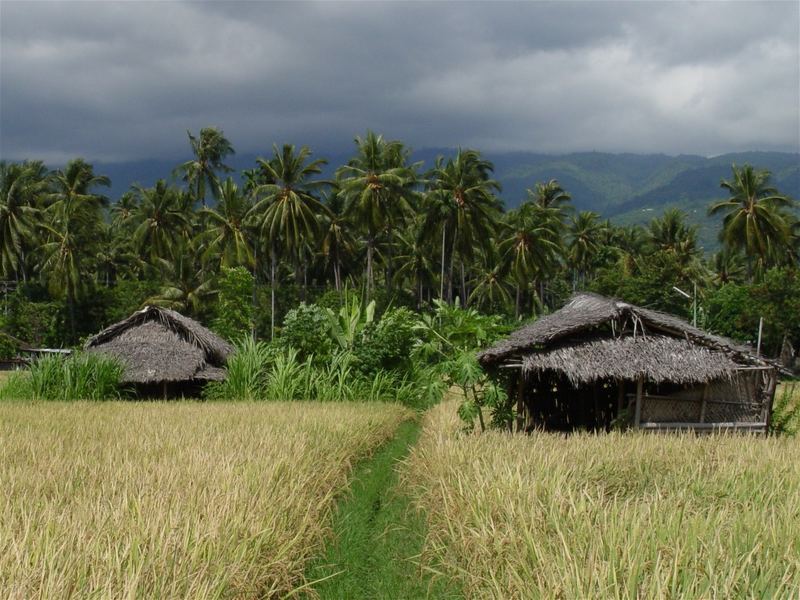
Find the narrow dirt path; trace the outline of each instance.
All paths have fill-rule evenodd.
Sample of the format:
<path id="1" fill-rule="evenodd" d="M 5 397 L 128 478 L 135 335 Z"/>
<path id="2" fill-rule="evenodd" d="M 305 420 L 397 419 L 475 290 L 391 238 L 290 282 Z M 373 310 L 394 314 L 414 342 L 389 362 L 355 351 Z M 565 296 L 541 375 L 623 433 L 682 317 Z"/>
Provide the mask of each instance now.
<path id="1" fill-rule="evenodd" d="M 339 502 L 333 525 L 334 538 L 326 549 L 326 554 L 312 564 L 306 574 L 308 581 L 319 581 L 313 587 L 322 599 L 374 599 L 411 600 L 419 598 L 456 599 L 463 597 L 457 589 L 451 589 L 442 579 L 432 580 L 429 574 L 418 567 L 418 560 L 425 534 L 424 516 L 417 513 L 410 507 L 410 499 L 397 489 L 396 462 L 405 457 L 420 433 L 417 421 L 407 421 L 400 426 L 393 439 L 386 443 L 369 459 L 356 468 L 350 493 Z"/>

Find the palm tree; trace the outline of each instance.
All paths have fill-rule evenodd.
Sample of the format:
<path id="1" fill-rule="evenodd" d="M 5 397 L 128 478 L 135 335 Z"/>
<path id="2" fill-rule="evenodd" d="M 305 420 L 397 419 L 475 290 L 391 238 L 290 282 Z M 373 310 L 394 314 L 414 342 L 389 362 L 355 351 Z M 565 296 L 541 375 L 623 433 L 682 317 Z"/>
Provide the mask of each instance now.
<path id="1" fill-rule="evenodd" d="M 397 257 L 398 267 L 395 273 L 395 278 L 397 282 L 411 281 L 417 301 L 417 310 L 422 307 L 424 286 L 432 287 L 434 278 L 434 266 L 432 258 L 433 254 L 430 246 L 422 235 L 422 215 L 418 215 L 416 219 L 403 231 L 397 230 L 395 237 L 400 249 Z"/>
<path id="2" fill-rule="evenodd" d="M 40 226 L 45 235 L 45 242 L 40 249 L 40 270 L 52 294 L 65 297 L 68 308 L 72 341 L 76 336 L 75 315 L 75 306 L 86 288 L 85 270 L 87 258 L 94 256 L 93 248 L 102 235 L 102 206 L 107 204 L 107 197 L 92 192 L 94 186 L 110 186 L 108 177 L 95 175 L 92 166 L 81 159 L 69 161 L 63 170 L 54 171 L 50 178 L 50 192 L 43 197 L 47 205 L 44 211 L 45 221 Z"/>
<path id="3" fill-rule="evenodd" d="M 664 251 L 675 255 L 680 265 L 686 265 L 697 258 L 700 252 L 697 239 L 697 227 L 687 225 L 685 213 L 676 208 L 666 209 L 662 217 L 653 219 L 649 224 L 648 233 L 649 244 L 657 251 Z"/>
<path id="4" fill-rule="evenodd" d="M 273 156 L 269 161 L 262 158 L 257 159 L 263 182 L 255 188 L 254 193 L 258 200 L 249 212 L 249 217 L 265 239 L 270 241 L 271 276 L 272 333 L 274 337 L 275 305 L 275 292 L 277 269 L 278 239 L 289 254 L 295 267 L 296 279 L 299 279 L 300 257 L 306 243 L 316 244 L 321 230 L 320 217 L 327 215 L 327 209 L 312 192 L 328 182 L 311 179 L 321 173 L 321 167 L 327 163 L 322 159 L 310 161 L 311 151 L 306 145 L 296 151 L 294 145 L 284 144 L 281 149 L 273 145 Z"/>
<path id="5" fill-rule="evenodd" d="M 573 289 L 583 284 L 595 257 L 600 249 L 605 230 L 604 224 L 600 222 L 598 214 L 590 211 L 582 211 L 572 218 L 568 233 L 567 258 L 573 270 Z"/>
<path id="6" fill-rule="evenodd" d="M 722 285 L 727 283 L 741 280 L 745 272 L 742 256 L 738 251 L 734 251 L 728 248 L 724 248 L 713 255 L 711 262 L 712 266 L 714 282 L 718 285 Z"/>
<path id="7" fill-rule="evenodd" d="M 204 208 L 199 213 L 205 224 L 205 228 L 198 238 L 204 250 L 203 255 L 204 260 L 218 259 L 220 264 L 225 267 L 244 266 L 251 269 L 255 269 L 255 260 L 252 243 L 245 225 L 246 216 L 252 207 L 249 198 L 241 193 L 236 183 L 229 176 L 220 187 L 218 194 L 219 201 L 216 208 Z"/>
<path id="8" fill-rule="evenodd" d="M 178 244 L 174 259 L 170 261 L 163 261 L 166 268 L 166 282 L 157 295 L 148 298 L 145 303 L 161 306 L 198 316 L 218 292 L 215 288 L 213 280 L 207 272 L 203 270 L 195 259 L 196 251 L 192 241 L 182 240 Z"/>
<path id="9" fill-rule="evenodd" d="M 464 262 L 472 257 L 476 243 L 487 244 L 494 234 L 501 207 L 493 192 L 501 190 L 499 183 L 491 178 L 493 163 L 483 159 L 478 151 L 458 149 L 455 157 L 446 161 L 441 157 L 437 158 L 436 165 L 428 175 L 428 201 L 434 208 L 428 212 L 429 217 L 425 225 L 426 232 L 438 231 L 441 227 L 442 243 L 442 266 L 446 261 L 445 252 L 449 242 L 450 252 L 448 286 L 448 300 L 452 298 L 452 274 L 455 255 L 459 255 L 462 273 L 462 300 L 467 303 Z"/>
<path id="10" fill-rule="evenodd" d="M 762 269 L 770 260 L 784 251 L 789 243 L 790 235 L 786 217 L 782 210 L 793 205 L 793 201 L 770 185 L 771 172 L 764 170 L 756 170 L 750 165 L 746 164 L 740 168 L 732 166 L 732 179 L 722 180 L 720 186 L 730 193 L 728 198 L 712 205 L 709 210 L 710 215 L 724 213 L 723 226 L 720 236 L 722 242 L 730 248 L 743 250 L 748 261 L 748 275 L 752 278 L 752 262 L 754 258 Z"/>
<path id="11" fill-rule="evenodd" d="M 366 232 L 366 297 L 368 302 L 373 286 L 374 256 L 378 235 L 385 231 L 391 236 L 391 231 L 399 220 L 411 212 L 409 200 L 413 186 L 416 182 L 415 165 L 408 165 L 408 153 L 400 141 L 389 141 L 369 130 L 365 138 L 356 137 L 357 155 L 337 171 L 339 186 L 346 203 L 346 214 Z M 391 264 L 388 264 L 387 279 L 391 277 Z"/>
<path id="12" fill-rule="evenodd" d="M 526 190 L 530 201 L 532 201 L 542 208 L 555 208 L 560 209 L 563 205 L 571 200 L 571 195 L 564 190 L 556 179 L 552 179 L 545 183 L 536 183 L 535 188 Z"/>
<path id="13" fill-rule="evenodd" d="M 39 211 L 36 205 L 38 196 L 43 190 L 45 183 L 45 170 L 41 163 L 10 164 L 5 162 L 0 162 L 0 273 L 4 277 L 20 277 L 26 280 L 25 261 L 25 249 L 33 247 L 35 235 L 35 224 Z"/>
<path id="14" fill-rule="evenodd" d="M 123 193 L 119 199 L 111 208 L 112 224 L 115 230 L 119 232 L 126 231 L 131 228 L 135 222 L 135 216 L 139 206 L 137 195 L 133 189 Z"/>
<path id="15" fill-rule="evenodd" d="M 342 291 L 342 267 L 345 259 L 355 253 L 356 242 L 351 231 L 351 225 L 344 214 L 344 206 L 341 196 L 337 193 L 333 193 L 328 198 L 326 205 L 329 213 L 323 218 L 323 230 L 321 250 L 323 256 L 332 269 L 334 277 L 334 284 L 337 292 Z"/>
<path id="16" fill-rule="evenodd" d="M 468 298 L 471 305 L 475 303 L 479 308 L 484 308 L 490 311 L 503 311 L 511 302 L 511 295 L 509 290 L 513 287 L 508 277 L 508 265 L 502 261 L 494 243 L 486 246 L 483 258 L 484 259 L 478 267 L 478 273 L 475 279 L 475 286 Z"/>
<path id="17" fill-rule="evenodd" d="M 187 131 L 194 158 L 178 166 L 175 170 L 175 174 L 182 175 L 182 179 L 189 185 L 195 201 L 200 201 L 205 208 L 206 204 L 205 195 L 207 185 L 215 196 L 218 189 L 217 171 L 228 172 L 233 171 L 230 167 L 224 164 L 223 160 L 229 155 L 235 154 L 233 147 L 224 135 L 222 130 L 212 127 L 201 128 L 201 132 L 197 138 Z"/>
<path id="18" fill-rule="evenodd" d="M 133 235 L 133 239 L 138 251 L 154 265 L 175 258 L 176 254 L 175 250 L 181 240 L 188 238 L 191 227 L 191 222 L 180 192 L 162 179 L 157 181 L 154 187 L 145 189 L 140 186 L 133 188 L 138 198 L 139 205 L 134 218 L 137 225 Z"/>
<path id="19" fill-rule="evenodd" d="M 528 202 L 509 215 L 506 236 L 500 241 L 500 250 L 516 285 L 515 314 L 519 318 L 522 291 L 530 286 L 536 289 L 536 282 L 543 282 L 544 277 L 554 269 L 561 251 L 560 234 L 562 225 L 560 220 L 553 209 L 544 207 L 540 204 Z M 539 302 L 543 301 L 540 290 Z"/>

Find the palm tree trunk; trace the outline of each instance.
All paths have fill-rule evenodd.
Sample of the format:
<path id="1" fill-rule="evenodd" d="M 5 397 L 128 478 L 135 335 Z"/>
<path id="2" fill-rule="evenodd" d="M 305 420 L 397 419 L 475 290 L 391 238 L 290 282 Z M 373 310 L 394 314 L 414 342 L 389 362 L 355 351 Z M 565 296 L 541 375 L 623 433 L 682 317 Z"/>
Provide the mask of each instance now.
<path id="1" fill-rule="evenodd" d="M 251 326 L 251 338 L 255 341 L 257 336 L 255 322 L 255 316 L 257 313 L 257 292 L 258 270 L 258 245 L 257 241 L 254 245 L 253 278 L 253 286 L 251 304 L 252 315 Z"/>
<path id="2" fill-rule="evenodd" d="M 337 292 L 341 292 L 341 281 L 340 266 L 339 261 L 337 256 L 334 260 L 334 266 L 333 264 L 334 272 L 334 276 L 335 288 Z"/>
<path id="3" fill-rule="evenodd" d="M 271 340 L 274 340 L 275 326 L 276 297 L 275 293 L 276 289 L 276 282 L 277 260 L 276 251 L 277 253 L 276 245 L 273 239 L 271 253 L 270 281 L 271 287 Z"/>
<path id="4" fill-rule="evenodd" d="M 521 290 L 520 282 L 517 282 L 516 287 L 515 311 L 515 318 L 519 319 L 520 313 Z"/>
<path id="5" fill-rule="evenodd" d="M 374 236 L 370 234 L 367 241 L 367 263 L 366 267 L 367 271 L 366 275 L 367 279 L 366 292 L 366 303 L 369 303 L 373 284 L 373 256 Z"/>
<path id="6" fill-rule="evenodd" d="M 466 308 L 467 306 L 467 302 L 468 298 L 467 293 L 465 273 L 465 268 L 463 258 L 460 262 L 461 280 L 461 294 L 462 306 Z"/>
<path id="7" fill-rule="evenodd" d="M 446 257 L 445 259 L 446 247 L 446 224 L 443 224 L 442 231 L 442 238 L 441 261 L 441 268 L 440 289 L 440 293 L 439 297 L 443 302 L 444 298 L 445 267 Z"/>

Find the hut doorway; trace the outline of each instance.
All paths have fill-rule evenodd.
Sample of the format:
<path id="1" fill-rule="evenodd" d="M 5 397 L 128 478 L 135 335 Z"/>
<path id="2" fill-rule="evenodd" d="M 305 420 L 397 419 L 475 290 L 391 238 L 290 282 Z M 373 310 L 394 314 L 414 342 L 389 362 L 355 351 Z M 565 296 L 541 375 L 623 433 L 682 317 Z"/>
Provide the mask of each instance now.
<path id="1" fill-rule="evenodd" d="M 576 387 L 565 377 L 551 372 L 523 380 L 521 387 L 524 428 L 529 431 L 537 429 L 568 432 L 577 430 L 608 431 L 624 407 L 626 388 L 625 381 L 599 380 L 591 384 Z"/>

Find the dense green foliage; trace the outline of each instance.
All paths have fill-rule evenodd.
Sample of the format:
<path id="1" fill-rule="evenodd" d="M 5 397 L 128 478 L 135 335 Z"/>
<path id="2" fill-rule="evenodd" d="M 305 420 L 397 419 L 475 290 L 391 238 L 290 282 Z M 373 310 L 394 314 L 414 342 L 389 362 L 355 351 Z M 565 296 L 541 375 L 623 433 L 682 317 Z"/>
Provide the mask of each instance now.
<path id="1" fill-rule="evenodd" d="M 120 382 L 124 370 L 117 361 L 102 355 L 87 353 L 80 353 L 66 358 L 59 355 L 42 357 L 34 362 L 29 370 L 14 372 L 0 389 L 0 399 L 17 400 L 112 400 L 121 398 L 125 391 Z"/>
<path id="2" fill-rule="evenodd" d="M 777 356 L 785 340 L 800 347 L 797 330 L 790 322 L 792 286 L 778 286 L 779 279 L 796 279 L 800 233 L 794 201 L 775 189 L 768 172 L 748 165 L 734 168 L 718 189 L 724 198 L 709 208 L 717 222 L 723 251 L 712 257 L 704 256 L 696 230 L 681 211 L 671 210 L 644 226 L 614 226 L 594 212 L 580 211 L 582 188 L 572 192 L 553 178 L 531 179 L 517 209 L 503 210 L 493 164 L 474 149 L 461 149 L 428 165 L 412 162 L 406 145 L 370 132 L 355 140 L 353 157 L 329 180 L 321 178 L 325 162 L 305 146 L 281 145 L 233 179 L 225 162 L 234 149 L 221 130 L 205 127 L 198 136 L 189 135 L 188 160 L 176 168 L 172 181 L 161 180 L 151 187 L 135 186 L 113 201 L 102 194 L 110 180 L 79 158 L 52 172 L 40 162 L 1 165 L 0 176 L 1 277 L 16 284 L 18 290 L 6 295 L 7 311 L 0 328 L 25 341 L 68 347 L 146 303 L 172 307 L 209 324 L 232 339 L 251 330 L 260 340 L 280 338 L 280 324 L 292 310 L 285 339 L 292 339 L 298 329 L 321 326 L 323 312 L 298 308 L 302 301 L 332 310 L 342 329 L 330 345 L 290 341 L 302 359 L 313 354 L 318 360 L 342 347 L 358 355 L 361 370 L 393 368 L 403 357 L 384 353 L 382 337 L 407 334 L 386 325 L 382 331 L 365 319 L 354 325 L 346 314 L 353 294 L 379 317 L 389 308 L 409 307 L 428 315 L 440 301 L 520 319 L 558 308 L 574 289 L 591 289 L 688 317 L 696 311 L 703 324 L 745 340 L 754 337 L 752 317 L 732 313 L 718 294 L 728 284 L 744 287 L 752 310 L 765 318 L 764 351 Z M 696 285 L 698 301 L 687 301 L 673 286 L 692 294 Z"/>

